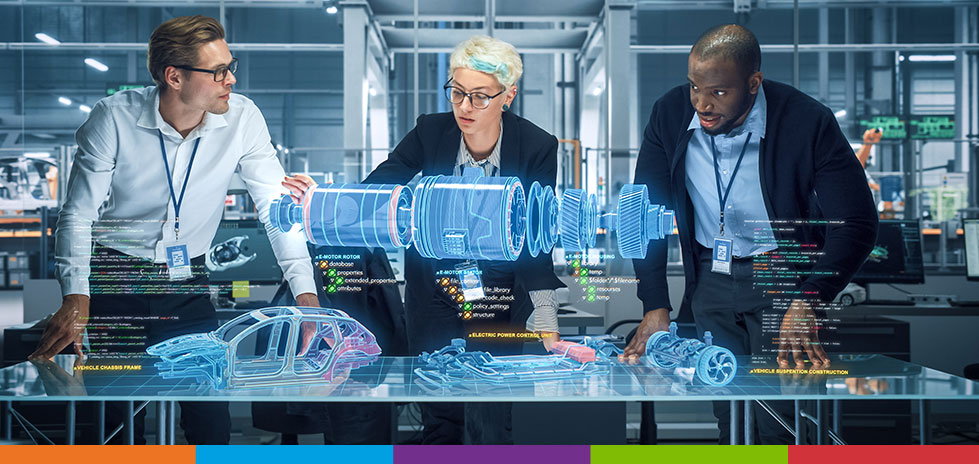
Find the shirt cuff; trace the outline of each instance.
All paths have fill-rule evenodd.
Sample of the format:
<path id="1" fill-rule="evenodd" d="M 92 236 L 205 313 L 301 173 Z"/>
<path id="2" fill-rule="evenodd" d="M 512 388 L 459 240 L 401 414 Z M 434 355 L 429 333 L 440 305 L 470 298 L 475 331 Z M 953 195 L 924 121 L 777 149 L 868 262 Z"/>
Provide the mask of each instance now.
<path id="1" fill-rule="evenodd" d="M 290 287 L 294 297 L 304 293 L 311 293 L 317 296 L 317 289 L 313 279 L 306 276 L 297 276 L 288 279 Z"/>
<path id="2" fill-rule="evenodd" d="M 557 316 L 557 310 L 558 304 L 555 290 L 536 290 L 528 292 L 534 307 L 533 315 L 528 320 L 526 326 L 527 330 L 538 332 L 559 332 L 559 328 Z"/>
<path id="3" fill-rule="evenodd" d="M 78 294 L 88 296 L 90 295 L 90 289 L 88 279 L 74 278 L 68 278 L 60 281 L 63 296 L 74 294 Z"/>

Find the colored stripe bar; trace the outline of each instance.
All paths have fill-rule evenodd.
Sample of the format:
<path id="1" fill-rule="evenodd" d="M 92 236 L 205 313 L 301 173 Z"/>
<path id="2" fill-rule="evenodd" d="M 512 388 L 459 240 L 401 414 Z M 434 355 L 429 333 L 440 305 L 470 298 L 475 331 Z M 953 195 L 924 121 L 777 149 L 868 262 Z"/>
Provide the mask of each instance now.
<path id="1" fill-rule="evenodd" d="M 445 463 L 485 464 L 555 463 L 566 464 L 589 464 L 589 446 L 483 446 L 394 446 L 394 463 L 399 464 L 422 464 Z"/>
<path id="2" fill-rule="evenodd" d="M 727 464 L 784 464 L 788 463 L 788 446 L 682 446 L 670 445 L 648 446 L 628 445 L 624 446 L 592 446 L 591 464 L 609 464 L 663 462 L 673 462 L 706 463 L 711 462 Z"/>
<path id="3" fill-rule="evenodd" d="M 347 462 L 354 463 L 389 464 L 393 463 L 393 446 L 279 446 L 241 445 L 239 446 L 197 446 L 197 464 L 229 464 L 258 463 L 267 464 L 313 462 L 332 463 Z"/>

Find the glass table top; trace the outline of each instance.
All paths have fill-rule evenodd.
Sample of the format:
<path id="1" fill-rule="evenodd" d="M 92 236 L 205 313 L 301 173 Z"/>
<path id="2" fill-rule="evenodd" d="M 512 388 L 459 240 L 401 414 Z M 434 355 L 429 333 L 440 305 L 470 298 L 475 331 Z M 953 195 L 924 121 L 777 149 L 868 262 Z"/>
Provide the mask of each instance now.
<path id="1" fill-rule="evenodd" d="M 116 400 L 149 401 L 339 401 L 360 402 L 501 401 L 640 401 L 743 400 L 882 399 L 979 400 L 979 384 L 953 375 L 879 355 L 831 355 L 831 368 L 821 371 L 779 370 L 773 360 L 738 356 L 738 372 L 733 381 L 721 388 L 699 384 L 691 369 L 662 369 L 648 366 L 640 360 L 637 364 L 609 362 L 601 374 L 579 376 L 570 379 L 496 383 L 484 380 L 465 381 L 450 387 L 437 386 L 422 380 L 415 372 L 419 362 L 417 357 L 381 357 L 371 365 L 335 371 L 331 379 L 308 385 L 214 389 L 210 383 L 191 378 L 166 379 L 159 375 L 154 364 L 159 358 L 143 355 L 79 359 L 73 355 L 58 355 L 53 361 L 20 363 L 0 370 L 0 401 L 97 401 Z"/>

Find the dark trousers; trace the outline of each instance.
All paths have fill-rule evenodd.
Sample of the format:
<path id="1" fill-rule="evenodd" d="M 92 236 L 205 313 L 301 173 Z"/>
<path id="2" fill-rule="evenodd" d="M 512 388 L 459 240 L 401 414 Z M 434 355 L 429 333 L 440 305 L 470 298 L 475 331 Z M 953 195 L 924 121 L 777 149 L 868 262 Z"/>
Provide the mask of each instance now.
<path id="1" fill-rule="evenodd" d="M 325 445 L 393 445 L 393 405 L 389 403 L 357 403 L 339 402 L 337 403 L 253 403 L 253 414 L 255 426 L 264 430 L 280 431 L 282 435 L 281 444 L 298 444 L 298 435 L 322 433 Z"/>
<path id="2" fill-rule="evenodd" d="M 464 403 L 432 402 L 420 404 L 423 425 L 422 444 L 512 444 L 512 402 L 484 402 Z M 416 308 L 407 303 L 412 299 L 406 298 L 406 327 L 410 353 L 417 355 L 423 351 L 432 352 L 448 345 L 453 338 L 466 338 L 470 332 L 492 332 L 497 331 L 524 332 L 523 323 L 510 322 L 509 315 L 519 311 L 515 305 L 531 303 L 518 298 L 510 310 L 489 321 L 464 322 L 459 316 L 460 309 L 441 295 L 437 295 L 431 304 Z M 476 339 L 467 339 L 467 351 L 486 351 L 496 355 L 521 354 L 523 340 L 489 342 Z M 484 286 L 504 286 L 499 284 L 484 282 Z"/>
<path id="3" fill-rule="evenodd" d="M 190 280 L 172 283 L 168 279 L 165 265 L 158 265 L 97 245 L 91 263 L 92 275 L 90 279 L 91 297 L 88 329 L 91 353 L 96 356 L 129 355 L 143 353 L 148 346 L 179 335 L 211 331 L 217 328 L 216 312 L 209 299 L 207 272 L 203 269 L 203 256 L 192 260 L 194 275 Z M 189 444 L 227 444 L 230 439 L 230 416 L 228 402 L 180 402 L 181 416 L 180 425 Z M 126 404 L 121 402 L 106 402 L 106 429 L 110 431 L 125 422 Z M 137 415 L 134 422 L 135 444 L 144 444 L 145 410 Z M 111 443 L 122 443 L 121 433 Z"/>
<path id="4" fill-rule="evenodd" d="M 755 287 L 752 259 L 736 259 L 732 262 L 731 275 L 711 272 L 712 258 L 710 250 L 702 249 L 697 269 L 697 284 L 691 299 L 691 305 L 699 337 L 703 338 L 704 331 L 711 331 L 714 344 L 728 348 L 736 355 L 771 355 L 773 362 L 776 346 L 771 339 L 776 334 L 762 332 L 762 321 L 764 317 L 780 319 L 781 315 L 774 312 L 771 299 L 763 294 L 761 289 Z M 794 437 L 758 405 L 752 402 L 758 441 L 762 444 L 794 444 Z M 719 443 L 730 444 L 731 422 L 730 402 L 716 401 L 713 407 L 720 431 Z M 768 401 L 769 405 L 785 419 L 790 426 L 794 423 L 794 407 L 792 401 Z"/>

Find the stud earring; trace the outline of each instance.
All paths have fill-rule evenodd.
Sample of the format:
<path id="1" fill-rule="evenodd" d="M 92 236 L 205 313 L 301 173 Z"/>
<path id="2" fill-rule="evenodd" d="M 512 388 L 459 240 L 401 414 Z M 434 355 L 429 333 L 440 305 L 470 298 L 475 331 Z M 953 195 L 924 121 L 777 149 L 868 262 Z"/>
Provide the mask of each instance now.
<path id="1" fill-rule="evenodd" d="M 508 111 L 510 107 L 508 104 L 504 104 L 502 107 L 503 112 L 504 111 Z"/>

